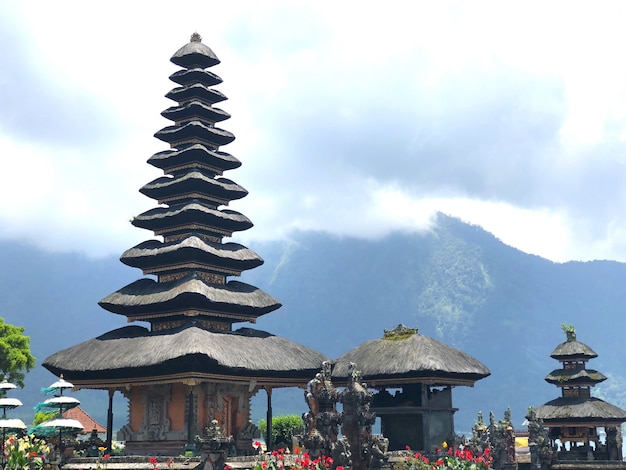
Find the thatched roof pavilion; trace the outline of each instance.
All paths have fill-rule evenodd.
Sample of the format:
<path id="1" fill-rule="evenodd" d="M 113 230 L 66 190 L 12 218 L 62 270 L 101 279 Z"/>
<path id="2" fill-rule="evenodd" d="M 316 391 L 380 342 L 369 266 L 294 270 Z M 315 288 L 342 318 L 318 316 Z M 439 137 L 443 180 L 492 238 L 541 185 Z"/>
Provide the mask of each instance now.
<path id="1" fill-rule="evenodd" d="M 219 148 L 235 140 L 234 134 L 215 125 L 231 116 L 214 105 L 227 98 L 212 87 L 221 83 L 221 78 L 206 69 L 220 63 L 215 53 L 196 35 L 172 56 L 171 63 L 184 68 L 173 73 L 170 78 L 177 86 L 165 96 L 177 103 L 161 114 L 173 123 L 154 135 L 171 147 L 152 156 L 147 162 L 165 173 L 139 190 L 159 205 L 133 218 L 132 225 L 153 231 L 155 238 L 127 250 L 121 257 L 122 263 L 141 269 L 146 276 L 112 293 L 98 303 L 105 309 L 133 321 L 148 322 L 150 327 L 127 326 L 56 353 L 46 359 L 42 365 L 57 375 L 62 374 L 81 388 L 105 389 L 109 391 L 109 416 L 107 440 L 110 446 L 112 427 L 111 405 L 114 392 L 120 390 L 129 400 L 128 422 L 117 437 L 126 441 L 126 451 L 180 455 L 185 445 L 191 445 L 196 434 L 216 419 L 225 434 L 235 437 L 239 452 L 252 451 L 250 416 L 250 398 L 262 388 L 268 393 L 268 424 L 271 420 L 271 392 L 274 387 L 305 386 L 327 359 L 324 355 L 289 340 L 249 328 L 234 329 L 233 324 L 244 322 L 255 323 L 257 318 L 280 308 L 280 302 L 259 288 L 228 278 L 262 265 L 263 259 L 247 247 L 223 241 L 235 232 L 249 229 L 253 224 L 246 216 L 225 207 L 247 195 L 245 188 L 222 176 L 225 171 L 239 168 L 241 162 Z"/>
<path id="2" fill-rule="evenodd" d="M 407 328 L 402 324 L 391 330 L 386 330 L 383 338 L 368 341 L 348 352 L 336 360 L 332 373 L 333 381 L 339 384 L 348 380 L 350 373 L 350 364 L 355 363 L 368 387 L 380 389 L 374 397 L 372 410 L 381 418 L 381 430 L 389 440 L 390 450 L 400 450 L 409 445 L 412 449 L 429 451 L 454 437 L 454 421 L 453 416 L 457 409 L 453 407 L 451 390 L 453 386 L 473 386 L 475 382 L 490 375 L 489 369 L 479 361 L 465 353 L 424 335 L 419 334 L 417 328 Z M 401 389 L 392 396 L 387 389 Z"/>
<path id="3" fill-rule="evenodd" d="M 416 329 L 411 329 L 400 325 L 393 330 L 386 332 L 383 338 L 368 341 L 351 350 L 336 360 L 332 375 L 338 382 L 349 377 L 349 364 L 356 363 L 368 385 L 377 387 L 381 386 L 392 387 L 407 383 L 426 383 L 432 385 L 463 385 L 472 386 L 477 381 L 490 375 L 489 369 L 478 360 L 459 350 L 431 338 L 418 333 Z"/>

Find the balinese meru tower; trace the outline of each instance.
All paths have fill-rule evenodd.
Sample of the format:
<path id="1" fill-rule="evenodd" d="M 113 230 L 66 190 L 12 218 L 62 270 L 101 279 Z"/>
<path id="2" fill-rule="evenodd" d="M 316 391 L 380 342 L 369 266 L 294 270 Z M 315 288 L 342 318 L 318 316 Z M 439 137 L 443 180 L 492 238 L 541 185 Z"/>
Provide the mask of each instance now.
<path id="1" fill-rule="evenodd" d="M 215 418 L 225 434 L 235 437 L 239 453 L 251 450 L 250 399 L 262 387 L 270 396 L 273 387 L 305 386 L 327 358 L 317 352 L 288 340 L 261 331 L 245 328 L 233 331 L 233 323 L 250 322 L 282 306 L 275 299 L 256 287 L 226 279 L 263 264 L 262 258 L 247 248 L 235 243 L 224 243 L 222 239 L 253 225 L 243 214 L 222 208 L 247 194 L 245 189 L 220 175 L 241 165 L 237 159 L 218 149 L 234 140 L 233 134 L 215 126 L 230 115 L 213 105 L 227 98 L 211 87 L 221 83 L 221 78 L 205 69 L 220 63 L 213 52 L 195 33 L 190 42 L 175 53 L 170 61 L 183 68 L 169 78 L 179 85 L 165 96 L 178 103 L 161 114 L 174 123 L 154 134 L 172 148 L 154 155 L 147 161 L 166 173 L 139 190 L 160 205 L 134 218 L 132 224 L 152 231 L 163 240 L 149 240 L 123 253 L 122 262 L 156 278 L 141 279 L 108 296 L 99 303 L 105 310 L 128 317 L 128 321 L 149 322 L 150 329 L 140 326 L 127 326 L 57 353 L 46 359 L 43 365 L 56 375 L 62 374 L 77 387 L 109 390 L 109 411 L 114 392 L 119 389 L 129 400 L 128 422 L 120 432 L 129 453 L 178 453 Z"/>

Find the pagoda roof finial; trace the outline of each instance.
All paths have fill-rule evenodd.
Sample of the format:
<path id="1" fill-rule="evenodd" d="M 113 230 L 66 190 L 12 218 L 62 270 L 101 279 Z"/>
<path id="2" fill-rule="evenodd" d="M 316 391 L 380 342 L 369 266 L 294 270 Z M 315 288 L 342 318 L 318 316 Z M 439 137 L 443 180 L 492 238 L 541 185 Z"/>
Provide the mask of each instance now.
<path id="1" fill-rule="evenodd" d="M 566 335 L 567 338 L 567 342 L 576 341 L 576 333 L 575 329 L 573 325 L 568 325 L 564 323 L 561 326 Z"/>
<path id="2" fill-rule="evenodd" d="M 214 53 L 208 46 L 201 42 L 202 38 L 199 33 L 194 32 L 189 43 L 179 49 L 171 58 L 171 62 L 186 69 L 199 68 L 204 69 L 220 63 L 220 61 Z"/>

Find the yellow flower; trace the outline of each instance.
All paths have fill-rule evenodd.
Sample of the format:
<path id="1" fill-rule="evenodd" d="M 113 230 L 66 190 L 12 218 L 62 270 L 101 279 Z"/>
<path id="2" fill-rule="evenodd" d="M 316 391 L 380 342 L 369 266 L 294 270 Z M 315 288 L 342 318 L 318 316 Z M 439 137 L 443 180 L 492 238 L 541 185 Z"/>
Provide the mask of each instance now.
<path id="1" fill-rule="evenodd" d="M 446 449 L 448 446 L 447 442 L 445 440 L 442 444 L 443 449 Z"/>

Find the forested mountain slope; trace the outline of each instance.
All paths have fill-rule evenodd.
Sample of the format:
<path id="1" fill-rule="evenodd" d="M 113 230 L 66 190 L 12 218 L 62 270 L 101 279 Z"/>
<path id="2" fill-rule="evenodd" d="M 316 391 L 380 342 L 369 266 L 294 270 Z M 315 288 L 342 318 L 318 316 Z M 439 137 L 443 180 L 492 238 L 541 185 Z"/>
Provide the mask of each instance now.
<path id="1" fill-rule="evenodd" d="M 565 338 L 560 326 L 562 322 L 576 326 L 579 340 L 591 346 L 600 355 L 590 365 L 610 378 L 595 394 L 626 408 L 626 373 L 621 363 L 622 314 L 626 300 L 626 264 L 607 261 L 554 263 L 507 246 L 482 229 L 442 215 L 433 231 L 422 234 L 396 233 L 379 240 L 340 239 L 323 233 L 299 232 L 288 241 L 248 244 L 266 260 L 263 266 L 245 274 L 244 280 L 262 288 L 282 302 L 284 307 L 261 318 L 255 327 L 306 344 L 333 358 L 401 323 L 420 328 L 420 332 L 463 350 L 485 363 L 493 374 L 470 389 L 460 387 L 454 391 L 458 430 L 468 432 L 477 411 L 492 411 L 499 419 L 507 406 L 511 406 L 515 425 L 520 428 L 527 405 L 537 406 L 559 395 L 557 389 L 542 380 L 557 364 L 548 354 Z M 126 318 L 101 310 L 96 303 L 110 293 L 141 277 L 141 271 L 122 265 L 116 257 L 94 260 L 75 254 L 49 254 L 12 242 L 1 242 L 0 247 L 0 314 L 7 322 L 25 327 L 39 366 L 27 378 L 26 389 L 15 393 L 26 405 L 18 413 L 28 422 L 32 422 L 32 405 L 41 399 L 40 389 L 55 379 L 39 363 L 52 353 L 126 324 Z M 76 396 L 98 421 L 105 422 L 106 392 L 78 392 Z M 275 396 L 275 413 L 305 411 L 301 392 L 293 392 L 280 403 L 280 394 Z M 119 401 L 114 424 L 117 428 L 126 422 L 123 400 Z"/>

